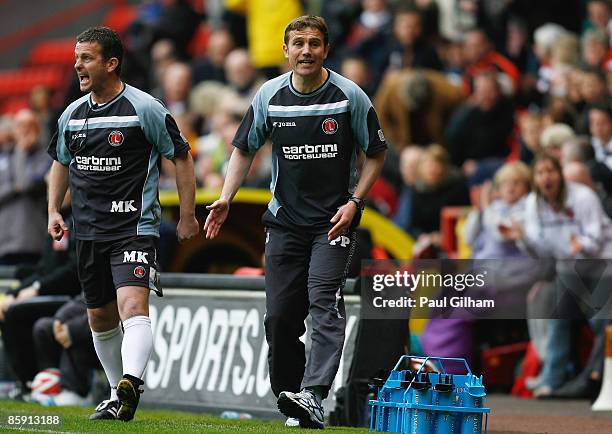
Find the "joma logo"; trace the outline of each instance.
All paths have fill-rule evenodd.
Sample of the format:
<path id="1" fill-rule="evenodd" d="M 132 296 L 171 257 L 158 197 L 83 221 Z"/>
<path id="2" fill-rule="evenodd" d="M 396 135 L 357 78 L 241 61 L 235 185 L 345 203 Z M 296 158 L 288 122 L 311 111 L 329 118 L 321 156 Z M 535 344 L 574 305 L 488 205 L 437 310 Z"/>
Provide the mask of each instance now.
<path id="1" fill-rule="evenodd" d="M 285 127 L 296 127 L 296 123 L 294 122 L 286 122 L 274 121 L 273 123 L 273 127 L 278 127 L 276 128 Z"/>

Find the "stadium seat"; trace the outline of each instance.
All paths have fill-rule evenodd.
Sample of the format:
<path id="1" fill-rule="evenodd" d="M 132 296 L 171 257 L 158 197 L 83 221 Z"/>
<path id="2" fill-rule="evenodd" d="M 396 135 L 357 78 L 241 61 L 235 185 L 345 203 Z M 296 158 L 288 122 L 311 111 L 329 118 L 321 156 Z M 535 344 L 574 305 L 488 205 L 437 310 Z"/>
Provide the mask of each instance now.
<path id="1" fill-rule="evenodd" d="M 390 255 L 387 252 L 382 246 L 373 246 L 371 251 L 372 257 L 372 259 L 377 260 L 387 260 L 391 259 Z"/>
<path id="2" fill-rule="evenodd" d="M 441 213 L 440 231 L 441 241 L 441 247 L 443 251 L 447 253 L 448 257 L 453 258 L 458 258 L 459 248 L 459 241 L 455 229 L 459 220 L 467 214 L 471 208 L 469 207 L 451 206 L 442 208 Z"/>
<path id="3" fill-rule="evenodd" d="M 4 101 L 0 107 L 0 114 L 15 114 L 20 110 L 29 106 L 29 97 L 25 96 L 20 96 L 18 97 L 13 97 L 9 98 L 5 101 Z"/>
<path id="4" fill-rule="evenodd" d="M 441 248 L 451 257 L 453 257 L 457 250 L 457 242 L 454 229 L 461 209 L 460 207 L 444 207 L 441 211 L 441 223 L 440 227 L 441 241 Z"/>
<path id="5" fill-rule="evenodd" d="M 512 395 L 522 398 L 533 398 L 533 391 L 527 388 L 526 382 L 528 378 L 536 377 L 540 371 L 541 367 L 541 362 L 534 346 L 532 342 L 529 342 L 526 349 L 523 359 L 518 367 L 519 371 L 515 375 L 515 380 L 511 390 Z"/>
<path id="6" fill-rule="evenodd" d="M 59 39 L 51 40 L 39 43 L 33 47 L 25 63 L 28 66 L 42 66 L 51 65 L 72 66 L 75 61 L 75 56 L 74 52 L 75 46 L 75 38 L 68 38 L 66 39 Z"/>
<path id="7" fill-rule="evenodd" d="M 264 275 L 264 271 L 263 268 L 253 267 L 239 267 L 239 268 L 235 270 L 233 274 L 236 276 L 243 276 L 247 277 L 252 276 L 260 276 Z"/>
<path id="8" fill-rule="evenodd" d="M 37 85 L 43 85 L 48 87 L 52 90 L 57 90 L 64 82 L 65 75 L 61 67 L 52 66 L 50 67 L 35 67 L 23 68 L 12 70 L 6 70 L 0 71 L 0 99 L 19 96 L 27 96 L 33 87 Z"/>
<path id="9" fill-rule="evenodd" d="M 515 124 L 513 131 L 508 141 L 508 144 L 510 151 L 506 158 L 506 162 L 516 161 L 520 160 L 521 145 L 520 138 L 520 130 L 519 125 Z"/>
<path id="10" fill-rule="evenodd" d="M 133 22 L 137 15 L 137 6 L 122 6 L 113 8 L 106 16 L 102 24 L 113 29 L 119 33 L 121 33 L 126 30 L 129 25 Z"/>
<path id="11" fill-rule="evenodd" d="M 394 187 L 387 181 L 383 177 L 378 177 L 372 186 L 371 189 L 366 198 L 367 202 L 372 203 L 379 212 L 389 218 L 394 215 L 397 210 L 399 199 Z"/>
<path id="12" fill-rule="evenodd" d="M 528 342 L 519 342 L 515 343 L 483 349 L 481 353 L 482 374 L 487 378 L 487 387 L 501 391 L 507 392 L 511 390 L 515 380 L 515 374 L 516 368 L 527 351 Z"/>

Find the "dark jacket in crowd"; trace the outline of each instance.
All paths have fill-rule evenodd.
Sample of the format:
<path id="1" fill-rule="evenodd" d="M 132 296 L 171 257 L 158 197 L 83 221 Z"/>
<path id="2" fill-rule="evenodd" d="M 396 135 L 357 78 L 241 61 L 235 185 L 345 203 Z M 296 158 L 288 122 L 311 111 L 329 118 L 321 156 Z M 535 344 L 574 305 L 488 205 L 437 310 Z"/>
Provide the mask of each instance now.
<path id="1" fill-rule="evenodd" d="M 420 183 L 417 183 L 412 193 L 411 221 L 410 234 L 415 238 L 424 233 L 429 233 L 440 230 L 440 214 L 443 207 L 448 206 L 466 206 L 470 204 L 470 197 L 469 192 L 465 178 L 458 173 L 452 172 L 447 178 L 435 187 L 427 187 Z"/>
<path id="2" fill-rule="evenodd" d="M 479 160 L 494 157 L 505 158 L 509 152 L 509 139 L 513 130 L 514 122 L 514 111 L 510 100 L 502 99 L 490 110 L 486 112 L 475 106 L 467 104 L 458 110 L 451 118 L 445 132 L 453 164 L 460 166 L 468 159 Z"/>
<path id="3" fill-rule="evenodd" d="M 74 296 L 80 294 L 81 290 L 80 284 L 78 279 L 75 244 L 75 240 L 72 217 L 65 217 L 66 224 L 68 225 L 68 229 L 61 241 L 55 241 L 49 236 L 46 237 L 45 246 L 41 260 L 32 268 L 27 267 L 17 268 L 16 276 L 20 281 L 20 285 L 17 289 L 10 291 L 15 295 L 22 289 L 32 285 L 32 283 L 37 281 L 41 284 L 37 295 L 67 295 Z"/>

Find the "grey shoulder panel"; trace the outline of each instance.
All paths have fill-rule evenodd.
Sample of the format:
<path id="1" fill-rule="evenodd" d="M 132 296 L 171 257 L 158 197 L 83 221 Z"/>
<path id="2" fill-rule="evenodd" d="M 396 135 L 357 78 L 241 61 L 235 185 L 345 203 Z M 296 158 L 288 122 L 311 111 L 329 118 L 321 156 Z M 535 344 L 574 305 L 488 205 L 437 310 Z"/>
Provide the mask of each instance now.
<path id="1" fill-rule="evenodd" d="M 268 109 L 269 103 L 272 98 L 279 90 L 288 85 L 289 81 L 290 73 L 286 73 L 267 82 L 261 87 L 254 98 L 252 103 L 253 115 L 253 120 L 248 132 L 248 146 L 249 152 L 255 152 L 264 145 L 269 133 L 267 125 Z"/>
<path id="2" fill-rule="evenodd" d="M 166 118 L 171 115 L 161 101 L 138 89 L 126 84 L 126 89 L 125 96 L 133 106 L 140 121 L 140 125 L 147 140 L 155 147 L 157 147 L 160 153 L 169 159 L 173 159 L 175 147 L 173 141 L 166 124 Z"/>
<path id="3" fill-rule="evenodd" d="M 368 113 L 372 107 L 370 99 L 360 87 L 350 80 L 330 70 L 330 82 L 338 87 L 347 97 L 349 101 L 349 105 L 351 116 L 351 126 L 358 144 L 365 152 L 368 147 L 370 135 L 368 129 Z"/>

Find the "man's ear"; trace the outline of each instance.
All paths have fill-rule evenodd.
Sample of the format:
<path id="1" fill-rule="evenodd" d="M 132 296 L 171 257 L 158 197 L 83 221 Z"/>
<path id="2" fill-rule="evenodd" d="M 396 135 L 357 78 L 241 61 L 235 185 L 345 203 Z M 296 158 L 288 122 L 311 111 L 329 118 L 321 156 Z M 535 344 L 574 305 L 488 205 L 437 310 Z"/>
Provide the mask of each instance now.
<path id="1" fill-rule="evenodd" d="M 107 62 L 107 70 L 108 72 L 112 72 L 118 67 L 119 63 L 118 59 L 115 57 L 111 57 Z"/>
<path id="2" fill-rule="evenodd" d="M 283 50 L 284 56 L 287 60 L 288 58 L 288 46 L 285 44 L 283 44 Z"/>

